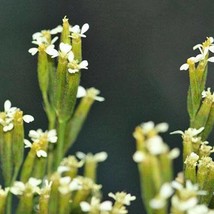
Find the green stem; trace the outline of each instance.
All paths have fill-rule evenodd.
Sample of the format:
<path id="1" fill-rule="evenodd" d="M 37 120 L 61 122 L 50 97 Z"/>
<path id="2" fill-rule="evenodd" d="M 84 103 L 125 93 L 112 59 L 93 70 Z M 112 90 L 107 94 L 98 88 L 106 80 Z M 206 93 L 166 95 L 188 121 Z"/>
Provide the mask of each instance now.
<path id="1" fill-rule="evenodd" d="M 58 138 L 56 151 L 57 155 L 56 153 L 55 170 L 58 167 L 64 155 L 64 145 L 65 135 L 66 127 L 67 123 L 64 121 L 59 121 L 58 128 Z"/>

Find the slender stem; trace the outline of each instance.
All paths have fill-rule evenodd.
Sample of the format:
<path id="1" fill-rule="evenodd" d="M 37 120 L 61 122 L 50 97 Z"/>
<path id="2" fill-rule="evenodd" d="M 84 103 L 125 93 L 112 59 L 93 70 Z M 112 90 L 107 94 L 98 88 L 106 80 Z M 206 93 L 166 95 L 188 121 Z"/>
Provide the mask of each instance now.
<path id="1" fill-rule="evenodd" d="M 6 214 L 11 214 L 12 202 L 12 195 L 9 191 L 6 201 L 7 204 L 6 205 Z"/>

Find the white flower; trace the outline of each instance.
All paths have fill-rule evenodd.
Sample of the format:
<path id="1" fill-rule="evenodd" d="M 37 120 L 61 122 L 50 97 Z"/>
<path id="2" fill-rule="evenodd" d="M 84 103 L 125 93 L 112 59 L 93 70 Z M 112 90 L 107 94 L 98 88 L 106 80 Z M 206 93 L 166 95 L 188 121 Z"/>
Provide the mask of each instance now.
<path id="1" fill-rule="evenodd" d="M 206 98 L 210 100 L 212 102 L 214 102 L 214 93 L 211 93 L 210 89 L 211 91 L 211 88 L 207 88 L 207 92 L 205 89 L 202 93 L 202 98 Z"/>
<path id="2" fill-rule="evenodd" d="M 86 160 L 92 160 L 96 162 L 102 162 L 106 160 L 108 156 L 106 152 L 102 152 L 94 154 L 94 155 L 90 153 L 86 154 L 85 154 L 82 152 L 77 152 L 76 155 L 79 159 Z"/>
<path id="3" fill-rule="evenodd" d="M 2 117 L 0 115 L 0 123 L 3 127 L 3 131 L 6 132 L 12 130 L 14 126 L 13 122 L 14 120 L 14 116 L 16 112 L 17 111 L 21 110 L 15 107 L 12 107 L 12 105 L 10 101 L 8 100 L 6 100 L 4 104 L 4 111 Z M 23 115 L 22 118 L 24 122 L 29 123 L 33 121 L 34 119 L 34 117 L 30 115 Z"/>
<path id="4" fill-rule="evenodd" d="M 70 180 L 72 179 L 68 176 L 67 176 L 65 177 L 60 178 L 60 187 L 59 185 L 58 189 L 61 194 L 66 194 L 72 191 L 74 191 L 78 190 L 82 188 L 82 186 L 79 180 L 77 179 Z"/>
<path id="5" fill-rule="evenodd" d="M 195 137 L 199 134 L 204 130 L 204 127 L 202 127 L 198 129 L 193 128 L 189 128 L 185 131 L 184 132 L 180 130 L 175 131 L 170 133 L 171 134 L 181 134 L 183 139 L 187 141 L 189 140 L 193 142 L 198 142 L 196 141 L 201 140 L 197 137 Z"/>
<path id="6" fill-rule="evenodd" d="M 90 205 L 88 202 L 84 201 L 81 202 L 80 205 L 82 211 L 85 212 L 93 212 L 93 210 L 98 211 L 111 211 L 112 207 L 112 202 L 110 201 L 105 201 L 101 203 L 100 204 L 100 199 L 98 199 L 94 197 L 92 197 L 91 200 Z"/>
<path id="7" fill-rule="evenodd" d="M 145 156 L 143 152 L 139 151 L 136 151 L 133 156 L 133 160 L 137 163 L 139 163 L 145 160 Z"/>
<path id="8" fill-rule="evenodd" d="M 78 25 L 73 26 L 71 29 L 72 34 L 71 35 L 72 38 L 82 37 L 86 37 L 86 35 L 84 33 L 88 31 L 89 27 L 89 24 L 85 23 L 80 30 L 80 26 Z"/>
<path id="9" fill-rule="evenodd" d="M 57 134 L 55 129 L 54 129 L 47 131 L 44 132 L 40 129 L 36 130 L 38 131 L 32 130 L 30 130 L 29 135 L 29 137 L 33 140 L 31 141 L 36 142 L 40 141 L 41 138 L 45 138 L 48 142 L 52 143 L 56 143 L 57 142 L 57 138 L 56 134 Z"/>
<path id="10" fill-rule="evenodd" d="M 146 141 L 146 145 L 148 150 L 151 154 L 156 155 L 162 154 L 168 151 L 168 146 L 165 144 L 164 143 L 161 137 L 157 135 L 155 136 L 150 138 Z"/>
<path id="11" fill-rule="evenodd" d="M 116 194 L 110 193 L 107 195 L 115 200 L 115 201 L 124 205 L 130 205 L 130 202 L 135 200 L 136 198 L 135 196 L 131 196 L 131 194 L 128 194 L 124 192 L 117 192 Z"/>
<path id="12" fill-rule="evenodd" d="M 86 60 L 82 60 L 84 61 L 78 62 L 78 61 L 74 59 L 74 55 L 72 51 L 70 51 L 68 55 L 69 64 L 68 65 L 68 72 L 72 74 L 78 72 L 80 71 L 78 70 L 84 69 L 88 69 L 88 61 Z"/>
<path id="13" fill-rule="evenodd" d="M 15 195 L 21 195 L 26 191 L 28 191 L 29 194 L 31 191 L 32 195 L 33 193 L 37 193 L 39 192 L 39 188 L 38 185 L 40 185 L 42 181 L 40 179 L 32 178 L 33 177 L 29 178 L 28 182 L 24 184 L 24 183 L 19 181 L 15 181 L 13 185 L 10 189 L 11 192 Z"/>
<path id="14" fill-rule="evenodd" d="M 162 133 L 167 131 L 169 126 L 168 125 L 167 123 L 160 123 L 155 126 L 154 122 L 153 121 L 149 121 L 149 122 L 142 123 L 140 126 L 143 132 L 143 134 L 147 134 L 152 131 L 156 131 L 158 133 Z"/>
<path id="15" fill-rule="evenodd" d="M 80 86 L 78 87 L 77 98 L 81 98 L 87 96 L 97 101 L 101 102 L 105 100 L 105 98 L 98 96 L 97 96 L 100 92 L 100 91 L 94 88 L 90 88 L 86 90 L 84 87 Z"/>
<path id="16" fill-rule="evenodd" d="M 58 52 L 55 48 L 54 44 L 58 39 L 58 37 L 55 37 L 52 39 L 50 44 L 48 43 L 46 38 L 45 37 L 41 37 L 37 36 L 35 41 L 32 41 L 32 43 L 38 45 L 38 48 L 34 47 L 29 49 L 28 51 L 31 55 L 35 55 L 39 50 L 39 46 L 40 47 L 42 46 L 47 54 L 51 56 L 53 58 L 58 56 Z"/>

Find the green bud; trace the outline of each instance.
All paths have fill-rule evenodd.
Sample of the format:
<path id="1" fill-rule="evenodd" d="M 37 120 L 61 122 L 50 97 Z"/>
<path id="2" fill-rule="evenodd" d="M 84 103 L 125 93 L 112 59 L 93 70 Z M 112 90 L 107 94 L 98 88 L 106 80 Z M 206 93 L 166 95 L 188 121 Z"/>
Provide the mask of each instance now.
<path id="1" fill-rule="evenodd" d="M 70 33 L 70 25 L 68 19 L 67 17 L 66 19 L 66 15 L 63 19 L 63 29 L 61 34 L 61 38 L 60 41 L 62 42 L 70 45 L 71 44 Z"/>

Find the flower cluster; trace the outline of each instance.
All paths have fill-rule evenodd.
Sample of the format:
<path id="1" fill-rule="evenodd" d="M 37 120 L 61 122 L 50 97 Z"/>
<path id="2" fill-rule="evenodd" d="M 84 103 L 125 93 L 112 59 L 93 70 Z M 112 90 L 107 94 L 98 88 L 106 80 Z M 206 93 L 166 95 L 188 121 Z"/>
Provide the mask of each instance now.
<path id="1" fill-rule="evenodd" d="M 3 127 L 3 131 L 6 132 L 12 130 L 14 127 L 14 119 L 16 112 L 20 111 L 20 109 L 16 107 L 12 107 L 12 105 L 10 101 L 8 100 L 6 100 L 4 104 L 4 111 L 2 112 L 0 112 L 0 123 Z M 29 123 L 33 121 L 34 120 L 33 116 L 29 115 L 23 115 L 22 118 L 24 122 Z"/>
<path id="2" fill-rule="evenodd" d="M 201 44 L 198 44 L 193 47 L 193 50 L 199 49 L 200 53 L 195 57 L 191 57 L 187 59 L 187 62 L 180 67 L 180 70 L 188 70 L 190 66 L 201 61 L 206 60 L 210 62 L 214 62 L 214 57 L 212 57 L 208 58 L 209 52 L 214 53 L 214 41 L 213 37 L 207 37 L 207 40 Z"/>

